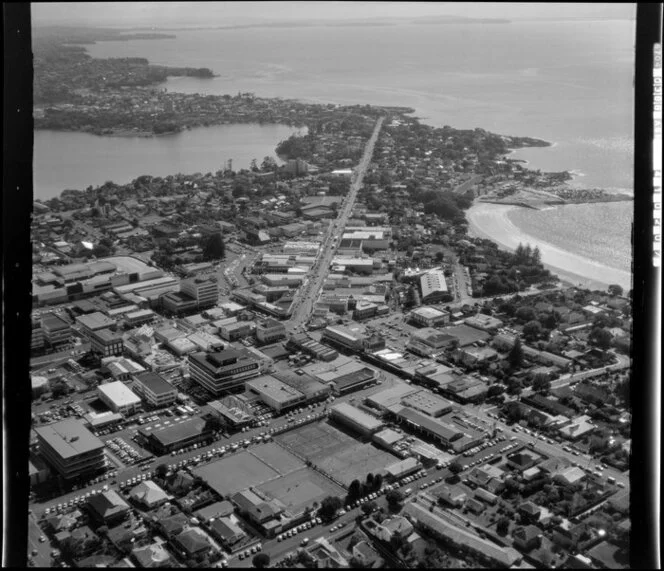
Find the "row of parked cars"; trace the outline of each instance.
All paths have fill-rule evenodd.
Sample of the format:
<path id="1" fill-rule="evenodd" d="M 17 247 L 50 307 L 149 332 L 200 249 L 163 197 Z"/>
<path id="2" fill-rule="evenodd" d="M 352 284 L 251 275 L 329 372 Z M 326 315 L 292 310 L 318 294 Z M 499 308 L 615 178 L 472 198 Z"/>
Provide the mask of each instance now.
<path id="1" fill-rule="evenodd" d="M 238 557 L 241 561 L 242 560 L 251 556 L 251 554 L 254 554 L 262 550 L 262 545 L 259 543 L 249 548 L 251 549 L 247 549 L 244 551 L 239 553 Z"/>
<path id="2" fill-rule="evenodd" d="M 280 542 L 286 539 L 294 536 L 300 533 L 310 529 L 315 526 L 322 524 L 322 519 L 314 517 L 308 522 L 299 525 L 277 536 L 277 541 Z"/>

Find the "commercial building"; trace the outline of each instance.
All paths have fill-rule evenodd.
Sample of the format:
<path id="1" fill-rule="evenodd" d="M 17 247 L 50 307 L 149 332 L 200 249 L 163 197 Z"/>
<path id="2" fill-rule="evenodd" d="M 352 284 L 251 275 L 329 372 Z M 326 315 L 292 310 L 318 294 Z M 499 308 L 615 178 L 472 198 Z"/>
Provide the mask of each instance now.
<path id="1" fill-rule="evenodd" d="M 154 321 L 158 316 L 153 311 L 148 309 L 134 311 L 126 313 L 124 318 L 127 325 L 131 327 L 136 327 L 146 323 L 150 323 Z"/>
<path id="2" fill-rule="evenodd" d="M 280 381 L 302 393 L 305 398 L 305 402 L 319 401 L 328 398 L 332 390 L 331 385 L 319 381 L 311 375 L 306 373 L 300 369 L 293 371 L 283 371 L 275 372 L 271 375 Z"/>
<path id="3" fill-rule="evenodd" d="M 154 372 L 145 372 L 135 376 L 134 390 L 152 407 L 162 407 L 167 406 L 175 402 L 177 398 L 177 389 L 174 387 L 160 375 Z"/>
<path id="4" fill-rule="evenodd" d="M 426 303 L 444 300 L 450 297 L 444 273 L 442 270 L 433 270 L 421 276 L 420 283 L 422 294 L 422 301 Z"/>
<path id="5" fill-rule="evenodd" d="M 205 421 L 197 417 L 158 427 L 146 426 L 139 428 L 138 435 L 144 445 L 157 454 L 162 455 L 181 448 L 202 442 L 211 436 L 211 432 L 205 429 Z"/>
<path id="6" fill-rule="evenodd" d="M 110 329 L 102 329 L 91 332 L 89 337 L 91 345 L 91 351 L 105 357 L 122 355 L 124 348 L 123 338 L 121 334 Z"/>
<path id="7" fill-rule="evenodd" d="M 117 381 L 101 385 L 97 389 L 99 397 L 112 411 L 125 415 L 130 415 L 137 411 L 141 404 L 141 399 L 124 384 L 120 381 Z"/>
<path id="8" fill-rule="evenodd" d="M 491 316 L 479 313 L 469 318 L 465 319 L 465 324 L 480 330 L 490 332 L 495 332 L 504 324 L 501 320 Z"/>
<path id="9" fill-rule="evenodd" d="M 43 331 L 45 341 L 52 347 L 55 348 L 65 345 L 71 340 L 72 332 L 69 324 L 55 314 L 50 313 L 43 316 L 41 320 L 41 327 Z"/>
<path id="10" fill-rule="evenodd" d="M 353 319 L 358 321 L 372 317 L 376 316 L 378 309 L 378 305 L 370 302 L 358 301 L 355 308 L 353 312 Z"/>
<path id="11" fill-rule="evenodd" d="M 197 277 L 184 280 L 181 282 L 180 291 L 194 300 L 198 308 L 205 308 L 213 306 L 217 303 L 219 295 L 219 287 L 216 278 L 212 277 Z"/>
<path id="12" fill-rule="evenodd" d="M 93 475 L 102 471 L 105 465 L 103 442 L 96 437 L 77 420 L 70 418 L 55 423 L 35 428 L 41 457 L 64 478 L 68 480 L 84 476 Z"/>
<path id="13" fill-rule="evenodd" d="M 385 468 L 385 473 L 386 477 L 393 481 L 410 475 L 418 471 L 422 468 L 422 464 L 414 457 L 410 457 L 390 465 Z"/>
<path id="14" fill-rule="evenodd" d="M 439 417 L 450 411 L 454 408 L 451 402 L 426 390 L 420 390 L 404 397 L 401 401 L 402 404 L 428 415 L 432 417 Z"/>
<path id="15" fill-rule="evenodd" d="M 221 338 L 229 342 L 231 342 L 248 337 L 253 335 L 256 329 L 256 324 L 252 321 L 239 321 L 227 324 L 219 327 L 219 334 Z"/>
<path id="16" fill-rule="evenodd" d="M 450 319 L 450 315 L 448 311 L 443 311 L 430 307 L 421 307 L 413 310 L 409 315 L 409 320 L 414 323 L 424 327 L 440 327 L 448 324 Z"/>
<path id="17" fill-rule="evenodd" d="M 76 317 L 76 321 L 81 327 L 81 332 L 89 338 L 93 332 L 105 329 L 115 329 L 117 320 L 110 318 L 101 312 L 97 311 L 92 313 L 87 314 Z"/>
<path id="18" fill-rule="evenodd" d="M 328 383 L 332 386 L 332 392 L 338 396 L 362 389 L 375 383 L 378 378 L 378 372 L 360 362 L 351 361 L 332 370 L 316 374 L 316 377 L 323 382 Z"/>
<path id="19" fill-rule="evenodd" d="M 260 400 L 268 406 L 277 412 L 290 408 L 302 403 L 306 400 L 304 394 L 270 375 L 266 375 L 246 382 L 245 385 L 249 392 L 259 396 Z"/>
<path id="20" fill-rule="evenodd" d="M 367 336 L 362 326 L 343 327 L 345 326 L 327 326 L 323 332 L 322 341 L 326 342 L 338 348 L 354 351 L 360 351 L 364 348 Z"/>
<path id="21" fill-rule="evenodd" d="M 287 349 L 295 351 L 302 351 L 312 356 L 317 359 L 328 362 L 336 359 L 340 355 L 337 351 L 325 346 L 311 338 L 307 335 L 303 333 L 292 335 L 286 345 Z"/>
<path id="22" fill-rule="evenodd" d="M 391 410 L 398 422 L 404 423 L 415 429 L 425 433 L 433 439 L 438 441 L 445 447 L 451 447 L 455 441 L 461 439 L 464 435 L 462 431 L 454 425 L 450 423 L 444 422 L 421 413 L 409 407 L 399 405 L 395 405 Z"/>
<path id="23" fill-rule="evenodd" d="M 209 402 L 208 406 L 212 409 L 212 413 L 217 415 L 225 425 L 234 430 L 239 430 L 247 426 L 251 425 L 255 417 L 251 410 L 244 401 L 232 395 L 228 395 L 222 399 Z"/>
<path id="24" fill-rule="evenodd" d="M 247 351 L 232 349 L 227 349 L 214 353 L 192 353 L 188 357 L 191 378 L 197 383 L 214 395 L 218 395 L 242 387 L 245 381 L 256 376 L 261 373 L 259 361 Z"/>
<path id="25" fill-rule="evenodd" d="M 256 324 L 256 339 L 262 344 L 267 344 L 286 338 L 286 329 L 283 323 L 271 318 L 264 319 L 266 320 L 261 321 Z"/>
<path id="26" fill-rule="evenodd" d="M 383 422 L 376 418 L 347 403 L 340 403 L 330 407 L 331 414 L 331 418 L 350 427 L 364 436 L 367 437 L 379 431 L 383 426 Z"/>

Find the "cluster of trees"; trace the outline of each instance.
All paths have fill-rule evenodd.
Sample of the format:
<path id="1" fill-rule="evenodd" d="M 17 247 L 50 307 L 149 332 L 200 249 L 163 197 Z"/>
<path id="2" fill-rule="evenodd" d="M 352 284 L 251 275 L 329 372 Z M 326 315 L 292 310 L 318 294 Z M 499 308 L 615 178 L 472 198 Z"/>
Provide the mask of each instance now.
<path id="1" fill-rule="evenodd" d="M 381 474 L 376 474 L 368 473 L 365 482 L 361 482 L 357 479 L 353 480 L 349 486 L 348 493 L 346 499 L 346 504 L 350 504 L 371 493 L 380 489 L 383 483 L 383 478 Z"/>
<path id="2" fill-rule="evenodd" d="M 324 520 L 328 521 L 334 518 L 337 512 L 343 505 L 342 500 L 335 496 L 328 496 L 322 500 L 318 512 L 319 517 Z"/>

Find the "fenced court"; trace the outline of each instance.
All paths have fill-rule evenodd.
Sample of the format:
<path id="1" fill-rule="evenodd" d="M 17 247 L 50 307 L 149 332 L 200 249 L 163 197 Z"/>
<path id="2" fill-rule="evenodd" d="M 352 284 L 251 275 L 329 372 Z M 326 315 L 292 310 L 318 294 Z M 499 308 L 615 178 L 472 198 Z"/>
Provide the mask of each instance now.
<path id="1" fill-rule="evenodd" d="M 355 479 L 364 480 L 369 472 L 374 473 L 380 472 L 387 466 L 399 460 L 394 456 L 381 450 L 369 443 L 362 443 L 327 423 L 320 422 L 310 424 L 277 436 L 276 440 L 296 454 L 308 459 L 322 471 L 347 486 Z"/>
<path id="2" fill-rule="evenodd" d="M 326 496 L 341 496 L 345 495 L 345 490 L 320 474 L 309 468 L 302 468 L 278 479 L 270 481 L 258 487 L 259 490 L 264 492 L 273 498 L 277 498 L 286 505 L 291 512 L 295 514 L 299 513 L 307 507 L 313 507 L 314 502 L 320 503 Z"/>
<path id="3" fill-rule="evenodd" d="M 305 464 L 298 458 L 275 443 L 268 443 L 253 447 L 248 451 L 258 458 L 264 463 L 277 472 L 282 475 L 286 475 L 305 467 Z"/>
<path id="4" fill-rule="evenodd" d="M 192 471 L 194 475 L 198 475 L 206 481 L 210 487 L 223 496 L 236 493 L 249 487 L 258 485 L 275 478 L 279 477 L 279 473 L 247 451 L 232 455 Z"/>

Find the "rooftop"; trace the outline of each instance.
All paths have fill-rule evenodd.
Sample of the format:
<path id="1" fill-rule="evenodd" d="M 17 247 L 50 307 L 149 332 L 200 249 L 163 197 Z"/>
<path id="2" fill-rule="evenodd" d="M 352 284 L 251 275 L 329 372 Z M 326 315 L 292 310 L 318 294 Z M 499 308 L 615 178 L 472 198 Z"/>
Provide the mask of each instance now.
<path id="1" fill-rule="evenodd" d="M 137 380 L 151 391 L 157 395 L 166 394 L 174 390 L 174 387 L 159 374 L 152 372 L 145 372 L 136 376 Z"/>
<path id="2" fill-rule="evenodd" d="M 66 459 L 93 451 L 103 449 L 104 445 L 102 441 L 95 436 L 78 421 L 72 418 L 68 418 L 61 421 L 44 426 L 36 427 L 35 432 L 51 446 L 61 457 Z"/>
<path id="3" fill-rule="evenodd" d="M 121 381 L 116 381 L 98 386 L 98 391 L 103 394 L 113 402 L 117 406 L 127 406 L 139 404 L 142 400 L 134 393 Z"/>

